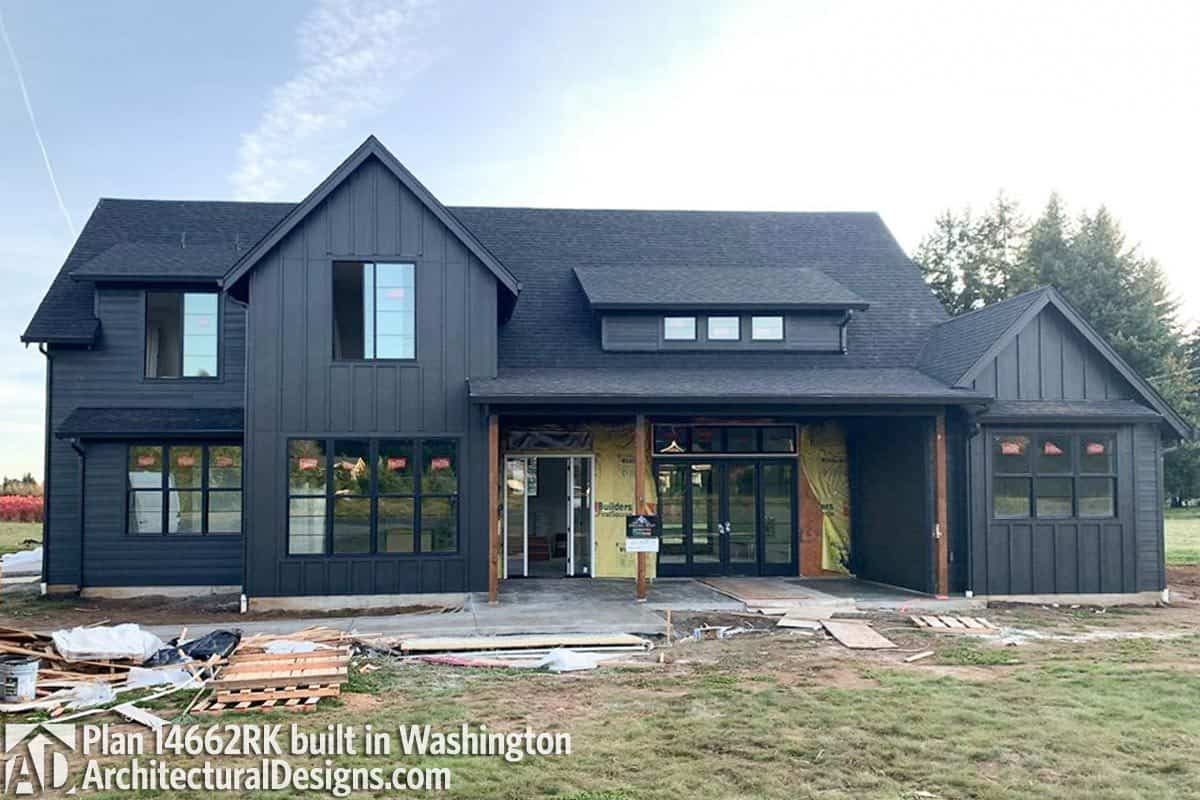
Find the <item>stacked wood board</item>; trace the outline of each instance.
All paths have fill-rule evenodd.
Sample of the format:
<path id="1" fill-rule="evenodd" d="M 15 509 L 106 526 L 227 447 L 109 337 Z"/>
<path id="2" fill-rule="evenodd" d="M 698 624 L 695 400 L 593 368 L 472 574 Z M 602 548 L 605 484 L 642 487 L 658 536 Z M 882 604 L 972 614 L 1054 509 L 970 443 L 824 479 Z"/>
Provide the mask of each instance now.
<path id="1" fill-rule="evenodd" d="M 287 635 L 274 636 L 260 635 L 244 638 L 217 676 L 207 684 L 212 693 L 211 698 L 192 709 L 197 713 L 209 714 L 227 711 L 264 710 L 278 708 L 293 710 L 312 710 L 322 698 L 340 696 L 341 686 L 348 678 L 351 649 L 344 633 L 322 628 L 314 628 Z M 314 648 L 307 652 L 268 652 L 270 642 L 311 642 Z"/>
<path id="2" fill-rule="evenodd" d="M 910 616 L 910 620 L 918 627 L 943 632 L 971 632 L 980 633 L 997 631 L 996 626 L 986 619 L 982 618 L 966 616 L 932 615 L 922 615 L 920 616 Z"/>

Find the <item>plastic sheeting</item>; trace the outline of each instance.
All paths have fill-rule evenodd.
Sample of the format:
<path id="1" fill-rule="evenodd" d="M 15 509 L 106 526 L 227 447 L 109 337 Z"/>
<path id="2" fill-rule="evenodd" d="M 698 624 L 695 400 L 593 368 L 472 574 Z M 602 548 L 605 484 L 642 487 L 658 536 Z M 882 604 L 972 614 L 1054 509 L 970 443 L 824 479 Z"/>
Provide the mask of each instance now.
<path id="1" fill-rule="evenodd" d="M 67 661 L 131 659 L 142 662 L 164 647 L 163 642 L 155 635 L 143 630 L 137 624 L 122 624 L 117 626 L 81 627 L 53 632 L 52 639 L 57 652 Z"/>
<path id="2" fill-rule="evenodd" d="M 0 560 L 0 568 L 5 576 L 33 575 L 40 574 L 42 566 L 43 550 L 40 546 L 31 550 L 5 554 Z"/>

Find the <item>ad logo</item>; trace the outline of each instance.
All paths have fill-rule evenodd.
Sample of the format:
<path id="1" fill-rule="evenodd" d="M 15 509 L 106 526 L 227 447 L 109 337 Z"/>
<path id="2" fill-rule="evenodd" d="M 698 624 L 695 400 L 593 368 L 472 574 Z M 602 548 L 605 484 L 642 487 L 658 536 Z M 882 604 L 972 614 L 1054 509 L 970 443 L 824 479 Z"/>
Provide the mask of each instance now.
<path id="1" fill-rule="evenodd" d="M 62 789 L 68 780 L 68 759 L 63 750 L 74 752 L 76 748 L 76 728 L 74 724 L 55 723 L 29 724 L 5 724 L 4 729 L 4 795 L 28 796 L 44 791 Z"/>

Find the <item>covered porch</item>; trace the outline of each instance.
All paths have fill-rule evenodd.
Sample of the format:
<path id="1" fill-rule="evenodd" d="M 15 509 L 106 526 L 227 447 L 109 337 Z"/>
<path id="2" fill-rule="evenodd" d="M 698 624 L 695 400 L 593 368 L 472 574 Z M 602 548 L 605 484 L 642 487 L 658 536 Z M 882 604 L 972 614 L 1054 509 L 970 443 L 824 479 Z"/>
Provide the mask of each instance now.
<path id="1" fill-rule="evenodd" d="M 654 593 L 639 586 L 666 586 L 669 579 L 731 576 L 800 579 L 856 578 L 930 595 L 945 596 L 960 584 L 966 558 L 958 501 L 962 446 L 959 404 L 975 400 L 926 380 L 923 397 L 859 396 L 852 381 L 814 398 L 788 388 L 778 375 L 765 376 L 775 383 L 763 392 L 763 372 L 747 373 L 723 402 L 697 396 L 689 386 L 680 396 L 639 398 L 555 393 L 498 396 L 497 385 L 472 386 L 472 395 L 483 404 L 488 426 L 492 524 L 489 537 L 489 596 L 524 590 L 522 580 L 530 577 L 633 578 L 633 593 L 652 603 Z M 656 554 L 630 553 L 625 546 L 625 517 L 634 514 L 653 515 L 660 537 Z"/>

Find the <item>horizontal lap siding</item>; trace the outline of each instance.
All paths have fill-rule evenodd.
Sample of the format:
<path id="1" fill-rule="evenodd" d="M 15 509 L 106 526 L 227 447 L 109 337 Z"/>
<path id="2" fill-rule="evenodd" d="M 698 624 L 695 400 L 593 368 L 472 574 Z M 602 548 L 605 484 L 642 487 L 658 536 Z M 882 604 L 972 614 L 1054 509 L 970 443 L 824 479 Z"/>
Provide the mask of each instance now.
<path id="1" fill-rule="evenodd" d="M 144 379 L 144 295 L 142 290 L 99 288 L 96 309 L 101 325 L 100 339 L 94 349 L 53 350 L 54 366 L 50 417 L 51 435 L 47 580 L 50 584 L 131 585 L 169 585 L 175 583 L 195 584 L 240 583 L 240 561 L 231 580 L 227 564 L 213 564 L 201 559 L 196 569 L 181 573 L 175 563 L 165 557 L 130 565 L 124 539 L 112 538 L 110 520 L 124 513 L 124 473 L 116 483 L 110 480 L 95 491 L 88 490 L 89 536 L 97 535 L 104 544 L 88 548 L 86 576 L 80 574 L 80 503 L 79 458 L 68 442 L 53 438 L 53 432 L 78 407 L 238 407 L 243 404 L 245 319 L 242 307 L 225 299 L 222 304 L 219 377 L 218 381 L 152 380 Z M 167 551 L 186 561 L 193 553 L 177 541 Z M 92 527 L 93 515 L 99 515 L 101 528 Z M 89 447 L 89 470 L 99 469 L 90 463 L 93 446 Z"/>
<path id="2" fill-rule="evenodd" d="M 87 450 L 85 552 L 85 586 L 229 585 L 241 585 L 241 537 L 232 535 L 196 536 L 129 535 L 125 533 L 126 445 L 105 443 L 88 446 Z"/>
<path id="3" fill-rule="evenodd" d="M 256 492 L 248 501 L 247 593 L 252 596 L 401 593 L 476 590 L 486 587 L 487 518 L 486 503 L 486 430 L 480 413 L 467 403 L 467 378 L 496 375 L 497 289 L 494 277 L 388 170 L 371 158 L 257 265 L 250 275 L 247 469 Z M 459 551 L 452 555 L 404 556 L 287 556 L 286 439 L 296 436 L 383 436 L 453 436 L 459 440 Z M 336 259 L 409 261 L 416 264 L 416 359 L 411 362 L 333 362 L 331 261 Z"/>

